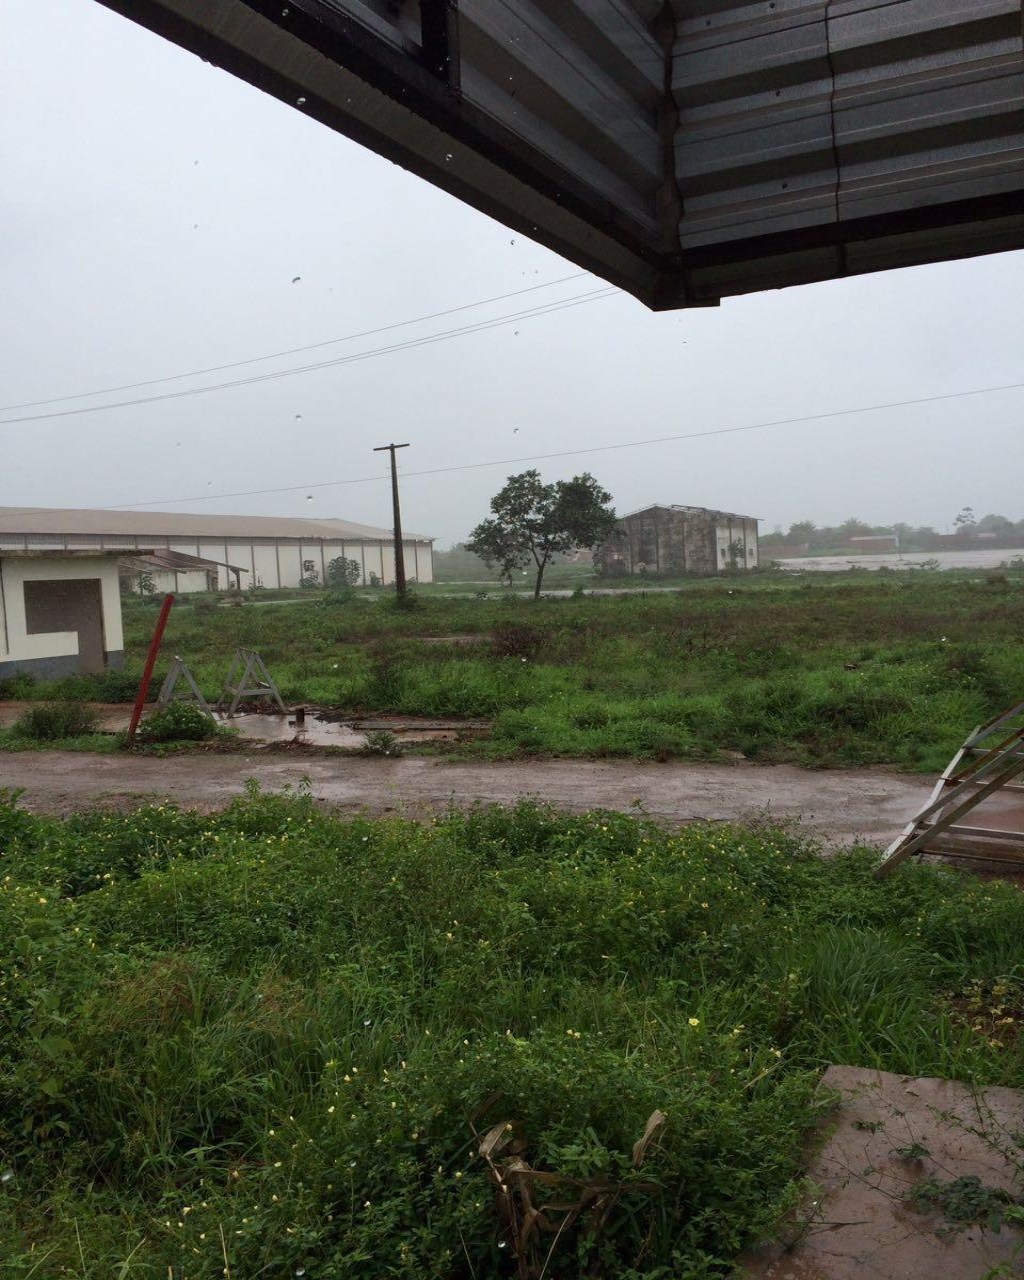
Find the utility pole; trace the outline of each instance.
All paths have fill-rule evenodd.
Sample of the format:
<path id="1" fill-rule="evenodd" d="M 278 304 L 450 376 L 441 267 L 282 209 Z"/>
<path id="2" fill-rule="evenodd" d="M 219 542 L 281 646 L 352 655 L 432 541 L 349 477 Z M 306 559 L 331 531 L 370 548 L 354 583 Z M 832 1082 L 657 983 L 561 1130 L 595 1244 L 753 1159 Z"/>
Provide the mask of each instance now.
<path id="1" fill-rule="evenodd" d="M 398 484 L 395 451 L 401 448 L 409 447 L 408 443 L 397 444 L 393 443 L 373 449 L 374 452 L 388 451 L 390 455 L 393 507 L 393 526 L 396 594 L 399 600 L 406 598 L 406 584 Z"/>

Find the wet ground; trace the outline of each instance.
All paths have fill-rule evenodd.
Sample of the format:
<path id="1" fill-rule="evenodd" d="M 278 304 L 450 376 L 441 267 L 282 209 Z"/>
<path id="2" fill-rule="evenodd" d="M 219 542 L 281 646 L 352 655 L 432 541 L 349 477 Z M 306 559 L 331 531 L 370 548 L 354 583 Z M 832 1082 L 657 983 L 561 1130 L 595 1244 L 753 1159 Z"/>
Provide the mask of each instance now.
<path id="1" fill-rule="evenodd" d="M 1003 1218 L 1001 1196 L 1014 1203 L 1020 1196 L 1020 1164 L 1015 1141 L 1024 1104 L 1024 1091 L 1007 1088 L 974 1089 L 964 1084 L 933 1078 L 918 1078 L 848 1066 L 830 1066 L 821 1081 L 821 1090 L 839 1093 L 839 1109 L 827 1118 L 825 1143 L 811 1156 L 807 1173 L 813 1189 L 787 1223 L 778 1241 L 745 1260 L 740 1273 L 750 1280 L 977 1280 L 1024 1276 L 1024 1230 Z M 961 1196 L 987 1196 L 987 1209 L 974 1220 L 962 1216 L 965 1201 L 943 1213 L 927 1190 L 936 1185 L 964 1186 Z M 974 1188 L 959 1182 L 977 1178 Z"/>
<path id="2" fill-rule="evenodd" d="M 54 752 L 0 754 L 0 787 L 25 788 L 22 804 L 35 811 L 63 814 L 94 806 L 135 804 L 145 799 L 174 801 L 185 807 L 218 808 L 240 794 L 247 779 L 256 777 L 268 791 L 300 786 L 306 778 L 316 798 L 344 810 L 417 815 L 478 801 L 508 804 L 529 796 L 574 812 L 602 808 L 645 813 L 676 823 L 695 821 L 802 820 L 810 830 L 836 845 L 861 840 L 880 845 L 893 839 L 930 793 L 931 779 L 876 770 L 810 771 L 788 766 L 573 761 L 477 762 L 325 755 L 300 750 L 278 755 L 257 748 L 247 753 L 153 757 Z"/>
<path id="3" fill-rule="evenodd" d="M 220 723 L 235 730 L 242 739 L 273 744 L 290 743 L 297 739 L 302 745 L 359 750 L 365 747 L 368 734 L 384 731 L 392 733 L 399 743 L 454 742 L 486 733 L 490 727 L 489 721 L 383 715 L 364 717 L 345 716 L 313 707 L 302 710 L 294 708 L 286 714 L 247 713 L 231 717 L 217 717 Z M 92 705 L 98 716 L 98 730 L 115 734 L 128 728 L 131 712 L 131 704 L 97 703 Z M 37 704 L 25 701 L 0 702 L 0 728 L 14 724 L 26 710 Z M 154 709 L 147 706 L 146 715 Z"/>

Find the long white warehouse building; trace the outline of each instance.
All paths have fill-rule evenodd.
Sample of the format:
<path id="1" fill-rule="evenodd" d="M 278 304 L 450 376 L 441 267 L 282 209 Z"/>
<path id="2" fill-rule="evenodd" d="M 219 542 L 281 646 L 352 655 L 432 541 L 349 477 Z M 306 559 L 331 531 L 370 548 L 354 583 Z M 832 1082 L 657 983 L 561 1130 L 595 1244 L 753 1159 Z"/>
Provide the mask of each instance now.
<path id="1" fill-rule="evenodd" d="M 304 578 L 324 583 L 331 560 L 341 557 L 357 562 L 362 584 L 394 582 L 394 556 L 392 531 L 335 519 L 324 519 L 126 511 L 0 507 L 0 551 L 85 551 L 122 552 L 129 563 L 134 554 L 165 550 L 208 561 L 209 565 L 155 570 L 150 574 L 157 589 L 181 592 L 254 586 L 269 589 L 299 586 Z M 415 534 L 403 534 L 405 571 L 408 580 L 427 584 L 433 580 L 432 538 Z M 128 568 L 128 577 L 137 577 L 137 566 Z"/>

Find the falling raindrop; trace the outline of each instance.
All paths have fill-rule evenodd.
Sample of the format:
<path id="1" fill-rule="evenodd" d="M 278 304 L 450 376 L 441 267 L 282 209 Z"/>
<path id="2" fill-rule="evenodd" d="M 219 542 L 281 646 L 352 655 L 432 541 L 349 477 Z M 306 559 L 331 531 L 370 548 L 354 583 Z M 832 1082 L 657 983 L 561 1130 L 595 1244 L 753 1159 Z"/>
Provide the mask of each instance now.
<path id="1" fill-rule="evenodd" d="M 363 1023 L 364 1027 L 369 1027 L 371 1024 L 372 1020 L 368 1019 L 366 1019 Z"/>
<path id="2" fill-rule="evenodd" d="M 306 98 L 303 96 L 299 96 L 296 101 L 296 105 L 303 106 L 306 102 Z"/>
<path id="3" fill-rule="evenodd" d="M 519 336 L 519 331 L 517 330 L 514 331 L 514 336 Z"/>
<path id="4" fill-rule="evenodd" d="M 450 162 L 453 158 L 452 153 L 447 153 L 445 157 L 446 162 Z"/>
<path id="5" fill-rule="evenodd" d="M 285 7 L 282 11 L 282 16 L 286 18 L 289 14 L 289 9 Z"/>
<path id="6" fill-rule="evenodd" d="M 310 494 L 311 495 L 307 495 L 307 502 L 312 503 L 314 499 L 312 495 Z"/>
<path id="7" fill-rule="evenodd" d="M 302 414 L 296 414 L 295 417 L 296 420 L 301 420 L 302 418 Z"/>
<path id="8" fill-rule="evenodd" d="M 13 1171 L 7 1168 L 0 1177 L 0 1184 L 6 1185 L 13 1181 L 15 1176 Z"/>
<path id="9" fill-rule="evenodd" d="M 306 1275 L 306 1269 L 300 1266 L 295 1269 L 294 1275 L 297 1277 L 302 1277 Z"/>
<path id="10" fill-rule="evenodd" d="M 206 482 L 206 487 L 212 487 L 212 482 L 208 482 L 210 481 Z"/>
<path id="11" fill-rule="evenodd" d="M 293 277 L 291 283 L 293 284 L 301 281 L 301 276 L 295 276 L 297 277 Z"/>

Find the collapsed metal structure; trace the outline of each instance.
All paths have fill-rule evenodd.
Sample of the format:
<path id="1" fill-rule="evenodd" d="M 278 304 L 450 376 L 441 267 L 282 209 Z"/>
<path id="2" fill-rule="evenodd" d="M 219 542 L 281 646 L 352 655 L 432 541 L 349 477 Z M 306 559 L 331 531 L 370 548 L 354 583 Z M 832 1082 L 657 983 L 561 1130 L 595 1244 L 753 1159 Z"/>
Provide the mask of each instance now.
<path id="1" fill-rule="evenodd" d="M 398 163 L 659 308 L 712 305 L 728 295 L 1024 247 L 1024 12 L 1018 0 L 104 0 L 99 1 Z"/>
<path id="2" fill-rule="evenodd" d="M 970 734 L 942 774 L 929 800 L 886 851 L 875 873 L 879 878 L 888 874 L 911 855 L 935 854 L 984 863 L 1006 864 L 1024 869 L 1024 784 L 1019 781 L 1024 772 L 1024 724 L 1013 725 L 1024 715 L 1024 700 Z"/>

